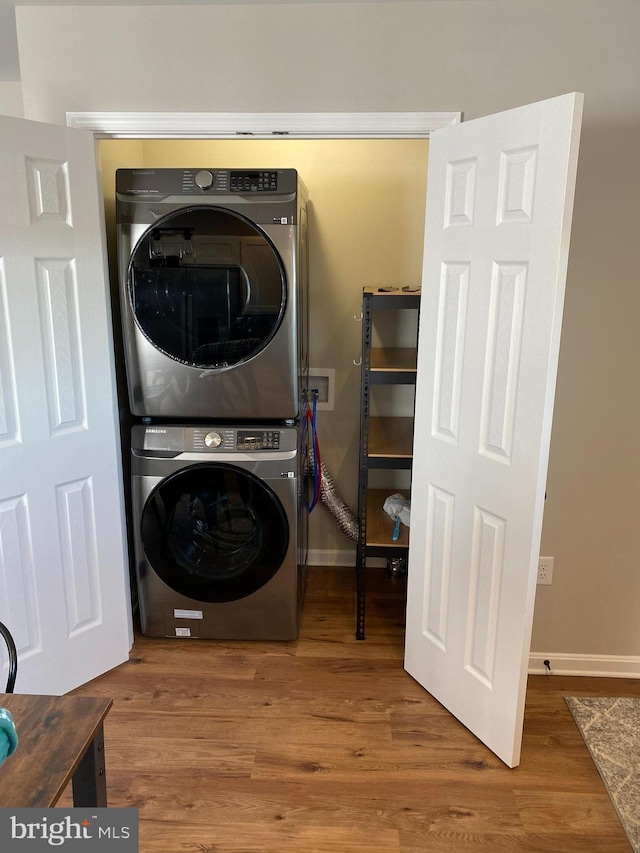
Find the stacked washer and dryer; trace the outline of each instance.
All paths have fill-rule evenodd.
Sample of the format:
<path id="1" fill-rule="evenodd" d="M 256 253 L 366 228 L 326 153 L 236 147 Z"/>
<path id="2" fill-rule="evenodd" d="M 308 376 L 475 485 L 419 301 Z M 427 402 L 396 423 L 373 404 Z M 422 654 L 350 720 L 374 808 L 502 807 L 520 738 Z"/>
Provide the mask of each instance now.
<path id="1" fill-rule="evenodd" d="M 306 573 L 307 529 L 305 469 L 307 438 L 299 417 L 304 406 L 308 372 L 307 231 L 307 193 L 295 170 L 171 169 L 119 169 L 116 174 L 117 242 L 124 351 L 131 414 L 136 418 L 131 435 L 131 505 L 136 574 L 142 630 L 145 635 L 215 639 L 293 639 L 297 636 Z"/>

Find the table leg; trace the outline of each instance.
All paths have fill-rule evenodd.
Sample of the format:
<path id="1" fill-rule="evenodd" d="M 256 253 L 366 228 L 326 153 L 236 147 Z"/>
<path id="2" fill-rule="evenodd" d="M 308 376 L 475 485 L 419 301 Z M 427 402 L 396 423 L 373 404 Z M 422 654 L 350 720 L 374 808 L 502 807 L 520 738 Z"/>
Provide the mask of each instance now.
<path id="1" fill-rule="evenodd" d="M 103 725 L 101 724 L 74 774 L 72 779 L 73 799 L 75 807 L 107 807 L 106 775 Z"/>

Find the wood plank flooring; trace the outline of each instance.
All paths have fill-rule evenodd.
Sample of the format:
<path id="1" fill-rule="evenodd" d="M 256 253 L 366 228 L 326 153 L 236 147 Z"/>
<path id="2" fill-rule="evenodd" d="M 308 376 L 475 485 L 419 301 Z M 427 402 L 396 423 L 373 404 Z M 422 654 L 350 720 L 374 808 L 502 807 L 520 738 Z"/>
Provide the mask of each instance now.
<path id="1" fill-rule="evenodd" d="M 510 771 L 402 670 L 404 581 L 370 572 L 366 640 L 358 643 L 354 636 L 355 592 L 353 570 L 317 568 L 310 571 L 300 638 L 291 643 L 158 640 L 137 635 L 130 661 L 74 692 L 79 695 L 112 697 L 115 703 L 105 722 L 108 805 L 139 808 L 141 853 L 448 853 L 478 850 L 487 853 L 630 853 L 631 849 L 604 787 L 563 699 L 565 695 L 640 695 L 640 680 L 530 676 L 521 765 Z M 69 790 L 59 805 L 72 805 Z"/>

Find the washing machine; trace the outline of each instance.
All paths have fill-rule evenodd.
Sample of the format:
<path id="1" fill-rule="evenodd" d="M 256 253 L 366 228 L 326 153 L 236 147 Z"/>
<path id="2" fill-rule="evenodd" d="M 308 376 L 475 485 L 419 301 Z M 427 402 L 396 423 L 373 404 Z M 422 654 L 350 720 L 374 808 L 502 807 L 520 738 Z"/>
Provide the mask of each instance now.
<path id="1" fill-rule="evenodd" d="M 300 463 L 307 453 L 303 428 L 268 425 L 262 427 L 158 424 L 136 424 L 132 430 L 132 512 L 138 595 L 142 632 L 148 636 L 209 639 L 292 640 L 297 637 L 306 578 L 308 513 L 305 508 L 305 476 Z"/>
<path id="2" fill-rule="evenodd" d="M 247 421 L 295 419 L 299 414 L 308 371 L 307 192 L 295 169 L 199 169 L 119 169 L 116 173 L 116 207 L 119 286 L 125 358 L 131 413 L 143 417 Z"/>

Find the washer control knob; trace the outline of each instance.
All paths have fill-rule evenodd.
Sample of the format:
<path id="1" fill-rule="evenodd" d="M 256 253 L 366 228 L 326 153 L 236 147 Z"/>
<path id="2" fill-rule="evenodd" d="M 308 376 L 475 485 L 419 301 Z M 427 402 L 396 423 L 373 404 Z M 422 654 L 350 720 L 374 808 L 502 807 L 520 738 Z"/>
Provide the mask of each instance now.
<path id="1" fill-rule="evenodd" d="M 223 439 L 221 434 L 216 431 L 210 431 L 205 435 L 204 440 L 206 446 L 210 448 L 215 448 L 219 447 L 222 443 Z"/>
<path id="2" fill-rule="evenodd" d="M 195 176 L 195 181 L 196 185 L 202 189 L 208 189 L 212 186 L 213 182 L 213 176 L 211 172 L 207 170 L 200 170 Z"/>

